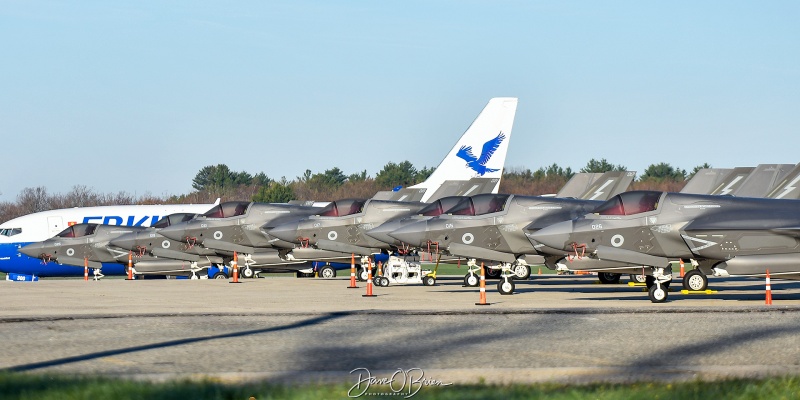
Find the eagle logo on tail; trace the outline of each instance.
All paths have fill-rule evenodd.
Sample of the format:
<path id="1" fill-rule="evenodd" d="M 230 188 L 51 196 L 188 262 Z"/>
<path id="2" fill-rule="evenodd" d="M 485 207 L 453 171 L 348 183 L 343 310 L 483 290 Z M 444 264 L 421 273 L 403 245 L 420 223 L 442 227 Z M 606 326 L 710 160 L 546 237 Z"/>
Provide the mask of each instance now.
<path id="1" fill-rule="evenodd" d="M 472 153 L 472 146 L 461 146 L 456 155 L 467 162 L 467 166 L 473 170 L 481 176 L 486 175 L 484 174 L 497 171 L 500 169 L 487 168 L 485 165 L 490 159 L 495 152 L 506 137 L 501 131 L 497 137 L 491 139 L 483 145 L 481 154 L 479 158 Z"/>

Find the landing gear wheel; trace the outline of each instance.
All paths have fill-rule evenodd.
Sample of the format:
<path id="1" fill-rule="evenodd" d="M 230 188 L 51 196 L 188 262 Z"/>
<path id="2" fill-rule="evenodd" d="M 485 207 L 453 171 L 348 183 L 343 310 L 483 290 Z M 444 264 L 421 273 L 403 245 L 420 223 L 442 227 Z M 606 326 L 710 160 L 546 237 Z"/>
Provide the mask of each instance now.
<path id="1" fill-rule="evenodd" d="M 617 273 L 613 273 L 602 272 L 598 273 L 598 277 L 601 283 L 606 284 L 617 284 L 620 282 L 621 274 Z"/>
<path id="2" fill-rule="evenodd" d="M 531 277 L 531 266 L 529 265 L 516 265 L 512 270 L 516 276 L 515 275 L 514 279 L 518 279 L 525 280 Z"/>
<path id="3" fill-rule="evenodd" d="M 226 280 L 230 278 L 223 272 L 217 272 L 217 273 L 213 275 L 212 279 L 222 279 Z"/>
<path id="4" fill-rule="evenodd" d="M 241 274 L 243 278 L 253 278 L 255 274 L 254 275 L 254 271 L 250 268 L 245 268 L 241 270 Z"/>
<path id="5" fill-rule="evenodd" d="M 388 278 L 384 277 L 380 277 L 380 286 L 384 287 L 388 287 L 389 286 L 389 282 Z"/>
<path id="6" fill-rule="evenodd" d="M 664 284 L 658 285 L 653 284 L 650 288 L 648 292 L 648 296 L 653 303 L 660 303 L 665 302 L 668 296 L 668 288 Z"/>
<path id="7" fill-rule="evenodd" d="M 630 274 L 629 277 L 630 281 L 637 283 L 645 283 L 646 279 L 646 275 L 640 274 Z"/>
<path id="8" fill-rule="evenodd" d="M 689 270 L 684 276 L 683 281 L 683 288 L 687 290 L 694 291 L 703 291 L 707 289 L 708 284 L 708 280 L 707 276 L 697 269 Z"/>
<path id="9" fill-rule="evenodd" d="M 479 283 L 479 279 L 477 275 L 469 273 L 468 272 L 465 276 L 464 281 L 464 285 L 470 287 L 474 287 L 478 286 Z"/>
<path id="10" fill-rule="evenodd" d="M 319 271 L 319 277 L 326 279 L 331 279 L 336 277 L 336 271 L 333 267 L 329 266 L 323 266 Z"/>
<path id="11" fill-rule="evenodd" d="M 381 278 L 380 276 L 376 276 L 372 279 L 374 286 L 380 287 L 381 285 Z"/>
<path id="12" fill-rule="evenodd" d="M 434 286 L 436 281 L 434 277 L 430 276 L 425 276 L 424 278 L 423 276 L 422 282 L 424 286 Z"/>
<path id="13" fill-rule="evenodd" d="M 500 278 L 501 274 L 502 274 L 502 270 L 498 269 L 488 268 L 486 268 L 485 273 L 486 274 L 486 278 L 495 279 Z"/>
<path id="14" fill-rule="evenodd" d="M 368 272 L 366 268 L 362 267 L 361 267 L 358 272 L 357 277 L 359 281 L 366 282 L 368 278 Z"/>
<path id="15" fill-rule="evenodd" d="M 515 285 L 513 279 L 504 279 L 497 283 L 498 284 L 497 289 L 498 287 L 498 292 L 502 295 L 508 295 L 513 294 L 513 293 L 515 289 Z"/>

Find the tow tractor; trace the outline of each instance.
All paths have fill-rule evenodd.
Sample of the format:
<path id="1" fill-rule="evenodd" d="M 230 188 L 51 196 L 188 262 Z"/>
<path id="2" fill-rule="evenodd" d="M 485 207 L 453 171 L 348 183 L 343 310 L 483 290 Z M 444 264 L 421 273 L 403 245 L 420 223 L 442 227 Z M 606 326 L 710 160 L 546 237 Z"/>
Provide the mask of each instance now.
<path id="1" fill-rule="evenodd" d="M 431 286 L 435 285 L 436 279 L 436 269 L 438 269 L 438 261 L 433 271 L 429 270 L 423 270 L 419 260 L 419 256 L 396 256 L 392 255 L 387 259 L 385 264 L 379 266 L 380 270 L 373 279 L 373 283 L 377 286 L 387 287 L 391 284 L 417 284 L 421 283 L 425 286 Z"/>

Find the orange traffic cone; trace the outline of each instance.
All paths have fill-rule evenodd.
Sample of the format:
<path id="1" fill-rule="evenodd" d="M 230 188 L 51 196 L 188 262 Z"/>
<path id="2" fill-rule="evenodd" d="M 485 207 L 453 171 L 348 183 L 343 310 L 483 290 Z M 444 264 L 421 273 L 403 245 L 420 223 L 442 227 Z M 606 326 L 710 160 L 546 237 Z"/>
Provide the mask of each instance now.
<path id="1" fill-rule="evenodd" d="M 765 304 L 768 305 L 772 305 L 772 300 L 771 287 L 769 270 L 767 268 L 766 273 L 766 293 Z"/>
<path id="2" fill-rule="evenodd" d="M 84 281 L 88 281 L 88 257 L 85 257 L 84 260 Z"/>
<path id="3" fill-rule="evenodd" d="M 369 261 L 368 264 L 367 286 L 367 294 L 361 296 L 364 297 L 376 297 L 373 293 L 373 286 L 371 270 L 371 261 Z"/>
<path id="4" fill-rule="evenodd" d="M 356 284 L 356 273 L 354 257 L 354 253 L 351 253 L 351 258 L 350 279 L 350 286 L 347 287 L 349 288 L 359 288 Z"/>
<path id="5" fill-rule="evenodd" d="M 128 275 L 126 280 L 131 280 L 135 279 L 133 278 L 132 259 L 132 253 L 133 252 L 129 251 L 128 264 Z"/>
<path id="6" fill-rule="evenodd" d="M 232 273 L 233 281 L 229 283 L 240 283 L 239 281 L 238 266 L 238 257 L 237 252 L 234 252 L 233 257 L 232 265 L 233 271 Z"/>
<path id="7" fill-rule="evenodd" d="M 680 277 L 683 278 L 685 274 L 684 262 L 683 259 L 680 259 L 679 263 L 680 265 Z"/>
<path id="8" fill-rule="evenodd" d="M 538 272 L 539 276 L 540 275 L 542 274 L 542 270 L 541 267 L 539 267 Z"/>
<path id="9" fill-rule="evenodd" d="M 487 303 L 485 284 L 485 270 L 483 262 L 481 264 L 480 287 L 480 292 L 479 303 L 475 303 L 475 305 L 488 305 L 491 303 Z"/>
<path id="10" fill-rule="evenodd" d="M 377 276 L 383 276 L 382 266 L 382 262 L 380 261 L 378 261 L 377 268 Z"/>

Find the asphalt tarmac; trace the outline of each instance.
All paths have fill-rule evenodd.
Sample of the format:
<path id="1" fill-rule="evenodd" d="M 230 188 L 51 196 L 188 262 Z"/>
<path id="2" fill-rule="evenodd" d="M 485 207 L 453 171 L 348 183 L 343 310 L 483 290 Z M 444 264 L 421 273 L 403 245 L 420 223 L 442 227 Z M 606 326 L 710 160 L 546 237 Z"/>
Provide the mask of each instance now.
<path id="1" fill-rule="evenodd" d="M 211 280 L 162 280 L 128 281 L 113 278 L 100 281 L 50 280 L 31 283 L 0 282 L 0 369 L 37 373 L 96 374 L 154 380 L 210 377 L 226 381 L 269 380 L 279 382 L 358 382 L 359 377 L 424 376 L 428 384 L 490 382 L 495 383 L 551 381 L 572 383 L 704 379 L 798 374 L 800 364 L 800 283 L 772 280 L 774 305 L 765 306 L 763 280 L 710 279 L 714 294 L 683 295 L 674 287 L 667 303 L 652 304 L 640 287 L 598 284 L 595 276 L 534 275 L 531 280 L 517 283 L 517 293 L 506 297 L 498 294 L 492 280 L 487 287 L 488 305 L 478 306 L 479 288 L 463 287 L 459 277 L 442 278 L 433 288 L 420 285 L 374 287 L 376 297 L 365 298 L 366 284 L 358 281 L 359 289 L 348 289 L 348 278 L 326 280 L 277 277 L 242 281 L 238 284 Z"/>

